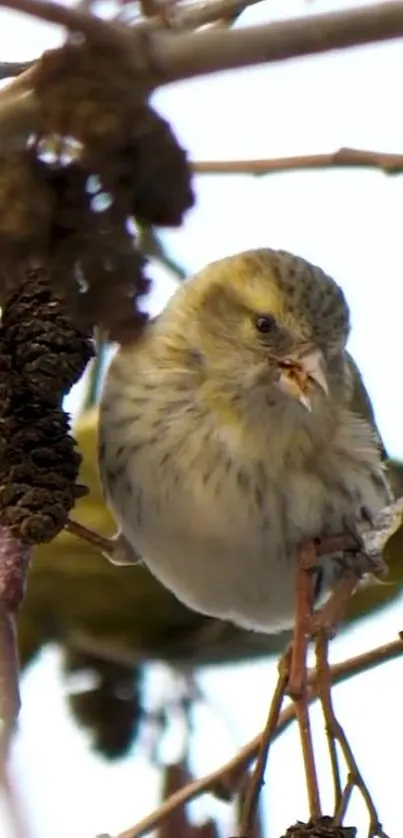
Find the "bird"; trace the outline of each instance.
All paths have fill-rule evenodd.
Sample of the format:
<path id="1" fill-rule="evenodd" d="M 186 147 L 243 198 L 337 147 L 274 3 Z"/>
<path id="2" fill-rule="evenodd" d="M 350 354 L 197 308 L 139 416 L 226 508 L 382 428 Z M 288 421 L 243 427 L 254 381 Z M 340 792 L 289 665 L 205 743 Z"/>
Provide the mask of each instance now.
<path id="1" fill-rule="evenodd" d="M 107 371 L 100 400 L 98 453 L 100 477 L 106 501 L 116 520 L 115 553 L 108 558 L 119 564 L 143 562 L 154 576 L 189 608 L 254 631 L 272 634 L 291 627 L 294 619 L 295 579 L 298 546 L 307 540 L 365 526 L 392 499 L 382 462 L 380 436 L 351 406 L 358 371 L 346 349 L 351 326 L 349 307 L 341 287 L 318 266 L 283 250 L 259 248 L 214 261 L 180 286 L 159 316 L 148 324 L 137 342 L 119 347 Z M 353 554 L 325 556 L 318 560 L 316 594 L 325 597 L 336 585 L 345 562 L 355 562 Z"/>

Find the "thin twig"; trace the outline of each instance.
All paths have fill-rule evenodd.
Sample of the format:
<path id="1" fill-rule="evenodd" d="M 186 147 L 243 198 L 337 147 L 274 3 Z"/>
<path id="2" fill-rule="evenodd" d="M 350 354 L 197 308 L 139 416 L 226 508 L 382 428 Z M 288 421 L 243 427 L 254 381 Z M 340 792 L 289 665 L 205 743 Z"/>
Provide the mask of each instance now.
<path id="1" fill-rule="evenodd" d="M 113 545 L 111 541 L 107 538 L 81 524 L 77 521 L 70 519 L 68 519 L 65 525 L 64 529 L 71 534 L 82 539 L 104 554 L 109 554 Z"/>
<path id="2" fill-rule="evenodd" d="M 14 616 L 0 603 L 0 764 L 4 764 L 7 756 L 9 744 L 20 707 L 19 678 L 19 669 Z"/>
<path id="3" fill-rule="evenodd" d="M 305 170 L 335 168 L 371 168 L 379 170 L 388 175 L 399 174 L 403 172 L 403 154 L 344 147 L 333 152 L 317 154 L 303 155 L 264 159 L 229 160 L 219 161 L 215 160 L 195 161 L 191 164 L 194 172 L 198 174 L 209 175 L 218 175 L 233 174 L 262 176 L 296 170 Z"/>
<path id="4" fill-rule="evenodd" d="M 339 624 L 345 616 L 348 605 L 357 587 L 360 578 L 355 569 L 347 569 L 333 592 L 325 604 L 314 612 L 311 623 L 311 636 L 315 635 L 317 631 L 325 629 L 329 635 L 334 636 L 336 630 Z"/>
<path id="5" fill-rule="evenodd" d="M 354 779 L 351 774 L 347 777 L 347 782 L 342 792 L 338 807 L 335 812 L 334 820 L 334 824 L 337 826 L 341 825 L 343 821 L 348 808 L 353 791 L 355 787 L 355 783 Z"/>
<path id="6" fill-rule="evenodd" d="M 83 411 L 87 411 L 97 404 L 102 372 L 105 360 L 105 356 L 107 344 L 99 335 L 96 339 L 96 354 L 92 361 L 88 371 L 86 390 L 83 407 Z"/>
<path id="7" fill-rule="evenodd" d="M 380 838 L 388 838 L 382 829 L 377 810 L 369 790 L 363 778 L 344 730 L 342 726 L 336 717 L 333 705 L 331 692 L 330 690 L 325 694 L 326 710 L 326 719 L 329 729 L 329 733 L 339 744 L 345 760 L 351 779 L 361 794 L 366 806 L 369 817 L 369 829 L 368 838 L 375 838 L 376 835 Z M 328 660 L 327 653 L 327 643 L 323 637 L 317 644 L 317 653 L 320 664 L 321 674 L 322 672 L 329 683 L 331 680 L 331 671 Z"/>
<path id="8" fill-rule="evenodd" d="M 148 258 L 156 260 L 158 262 L 178 279 L 182 282 L 189 274 L 182 265 L 174 259 L 167 250 L 156 230 L 152 227 L 140 226 L 138 236 L 138 247 Z"/>
<path id="9" fill-rule="evenodd" d="M 343 806 L 347 805 L 345 798 L 348 792 L 342 793 L 342 788 L 338 758 L 336 744 L 332 735 L 331 722 L 331 717 L 329 717 L 329 707 L 331 684 L 331 680 L 329 667 L 323 665 L 323 661 L 328 659 L 328 641 L 324 631 L 320 630 L 316 642 L 316 657 L 317 687 L 325 723 L 326 738 L 328 747 L 333 781 L 334 797 L 334 812 L 338 813 L 343 810 Z"/>
<path id="10" fill-rule="evenodd" d="M 141 838 L 157 827 L 168 814 L 205 793 L 214 791 L 217 786 L 221 787 L 225 778 L 238 777 L 245 772 L 253 760 L 257 757 L 261 743 L 262 734 L 258 734 L 246 745 L 228 762 L 209 774 L 193 782 L 173 795 L 165 801 L 155 810 L 135 825 L 119 834 L 118 838 Z M 382 663 L 388 662 L 403 654 L 403 638 L 398 639 L 330 667 L 331 683 L 336 684 Z M 291 704 L 281 713 L 275 733 L 276 740 L 295 719 L 295 706 Z M 309 670 L 308 675 L 308 684 L 310 688 L 307 700 L 311 703 L 318 698 L 316 671 Z M 225 785 L 231 786 L 230 780 Z"/>
<path id="11" fill-rule="evenodd" d="M 270 747 L 273 741 L 279 718 L 282 704 L 284 700 L 289 677 L 289 668 L 280 665 L 278 680 L 271 704 L 267 720 L 266 725 L 261 736 L 261 741 L 257 760 L 248 785 L 241 818 L 239 834 L 240 838 L 249 838 L 253 828 L 257 812 L 259 796 L 264 780 L 264 775 Z"/>
<path id="12" fill-rule="evenodd" d="M 308 705 L 309 705 L 309 699 L 306 690 L 306 685 L 304 685 L 303 692 L 301 696 L 294 701 L 296 719 L 298 724 L 300 736 L 308 799 L 310 816 L 311 820 L 317 820 L 321 815 L 321 809 L 318 780 L 316 768 L 311 728 Z"/>

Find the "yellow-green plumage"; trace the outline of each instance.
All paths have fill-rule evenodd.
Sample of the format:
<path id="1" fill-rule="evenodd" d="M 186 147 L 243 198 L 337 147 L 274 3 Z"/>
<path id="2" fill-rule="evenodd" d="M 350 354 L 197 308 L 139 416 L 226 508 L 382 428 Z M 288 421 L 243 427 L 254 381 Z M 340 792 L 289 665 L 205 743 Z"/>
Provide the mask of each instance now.
<path id="1" fill-rule="evenodd" d="M 342 530 L 344 519 L 360 520 L 364 509 L 373 514 L 389 500 L 377 442 L 370 426 L 350 410 L 353 393 L 352 369 L 345 348 L 349 327 L 349 312 L 342 291 L 323 271 L 288 253 L 260 249 L 214 263 L 183 286 L 138 344 L 119 350 L 109 370 L 102 399 L 100 417 L 100 472 L 106 494 L 123 536 L 156 577 L 190 607 L 256 630 L 272 632 L 289 626 L 293 616 L 295 555 L 298 543 L 305 538 Z M 284 364 L 304 362 L 313 353 L 321 363 L 327 394 L 310 379 L 309 392 L 310 411 L 284 387 Z M 338 566 L 330 560 L 323 563 L 325 585 L 332 584 Z M 270 325 L 267 334 L 259 331 L 263 320 Z"/>

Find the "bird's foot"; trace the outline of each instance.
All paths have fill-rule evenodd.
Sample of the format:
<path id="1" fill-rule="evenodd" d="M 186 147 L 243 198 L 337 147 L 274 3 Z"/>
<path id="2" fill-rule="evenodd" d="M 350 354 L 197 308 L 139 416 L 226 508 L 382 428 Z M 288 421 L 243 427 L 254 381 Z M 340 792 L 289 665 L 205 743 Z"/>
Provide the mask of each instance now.
<path id="1" fill-rule="evenodd" d="M 386 572 L 387 568 L 381 557 L 368 556 L 361 547 L 361 540 L 358 535 L 357 542 L 357 551 L 348 550 L 341 556 L 334 560 L 338 566 L 338 582 L 330 596 L 323 606 L 312 613 L 309 630 L 310 638 L 318 637 L 319 632 L 324 632 L 328 638 L 334 637 L 338 626 L 345 617 L 349 602 L 362 579 L 368 574 L 380 575 Z"/>

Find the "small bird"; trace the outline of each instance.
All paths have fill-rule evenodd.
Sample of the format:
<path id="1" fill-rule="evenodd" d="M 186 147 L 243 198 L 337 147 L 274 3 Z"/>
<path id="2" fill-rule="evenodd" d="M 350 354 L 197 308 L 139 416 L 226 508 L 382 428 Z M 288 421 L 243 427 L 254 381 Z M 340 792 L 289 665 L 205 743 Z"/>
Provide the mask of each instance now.
<path id="1" fill-rule="evenodd" d="M 367 521 L 390 500 L 377 434 L 365 419 L 350 410 L 356 370 L 345 348 L 350 328 L 349 309 L 341 288 L 319 268 L 285 251 L 259 248 L 214 262 L 180 287 L 159 317 L 148 325 L 137 343 L 119 348 L 108 370 L 100 404 L 99 462 L 104 494 L 119 527 L 114 562 L 127 563 L 142 560 L 159 580 L 190 608 L 256 631 L 275 633 L 293 625 L 297 548 L 304 540 L 337 533 Z M 317 592 L 329 592 L 341 574 L 338 556 L 321 558 L 317 573 Z"/>

